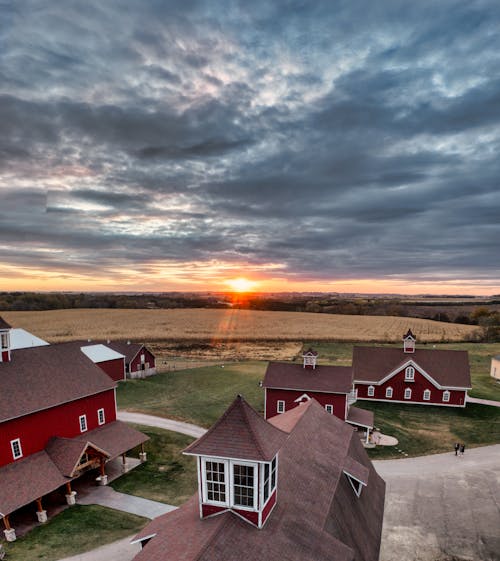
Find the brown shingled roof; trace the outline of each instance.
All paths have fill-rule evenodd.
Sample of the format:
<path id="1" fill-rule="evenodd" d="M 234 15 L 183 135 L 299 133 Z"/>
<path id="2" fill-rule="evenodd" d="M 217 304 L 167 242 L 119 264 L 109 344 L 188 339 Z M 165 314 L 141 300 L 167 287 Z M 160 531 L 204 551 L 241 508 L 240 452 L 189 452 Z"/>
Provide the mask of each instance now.
<path id="1" fill-rule="evenodd" d="M 442 387 L 450 387 L 471 388 L 471 378 L 467 351 L 427 349 L 416 349 L 414 353 L 404 353 L 403 349 L 391 347 L 357 347 L 353 348 L 353 372 L 355 381 L 379 382 L 391 372 L 411 360 L 425 371 Z"/>
<path id="2" fill-rule="evenodd" d="M 76 463 L 88 446 L 97 449 L 105 455 L 108 459 L 112 459 L 146 441 L 150 438 L 120 421 L 114 421 L 74 438 L 54 438 L 50 440 L 45 450 L 16 461 L 0 468 L 0 515 L 6 515 L 53 491 L 72 479 Z"/>
<path id="3" fill-rule="evenodd" d="M 0 315 L 0 330 L 10 329 L 12 328 L 10 324 L 8 324 Z"/>
<path id="4" fill-rule="evenodd" d="M 137 343 L 128 343 L 125 341 L 99 341 L 99 342 L 121 354 L 125 355 L 125 360 L 126 364 L 130 364 L 130 363 L 144 346 L 143 344 Z"/>
<path id="5" fill-rule="evenodd" d="M 53 491 L 68 481 L 61 473 L 45 451 L 41 451 L 0 468 L 0 515 L 6 515 Z"/>
<path id="6" fill-rule="evenodd" d="M 375 471 L 358 438 L 351 427 L 327 413 L 315 400 L 298 408 L 303 411 L 279 452 L 278 500 L 274 510 L 263 528 L 258 530 L 228 511 L 213 518 L 200 520 L 197 495 L 179 509 L 154 520 L 143 529 L 138 537 L 152 537 L 136 557 L 135 561 L 274 561 L 374 561 L 378 560 L 381 536 L 384 504 L 385 484 Z M 343 470 L 349 456 L 358 463 L 368 484 L 358 498 L 354 492 Z"/>
<path id="7" fill-rule="evenodd" d="M 280 362 L 269 362 L 263 383 L 263 387 L 274 388 L 339 393 L 349 393 L 352 388 L 352 368 L 343 366 L 318 365 L 315 369 L 309 368 L 305 368 L 300 364 Z"/>
<path id="8" fill-rule="evenodd" d="M 374 412 L 370 411 L 351 406 L 350 405 L 346 421 L 346 422 L 360 426 L 366 427 L 373 428 L 374 424 Z"/>
<path id="9" fill-rule="evenodd" d="M 221 417 L 205 434 L 186 448 L 183 452 L 191 454 L 223 457 L 261 461 L 269 461 L 273 459 L 286 437 L 286 434 L 268 423 L 246 402 L 242 396 L 238 396 Z"/>
<path id="10" fill-rule="evenodd" d="M 17 350 L 13 353 L 11 362 L 0 362 L 0 422 L 108 390 L 113 389 L 117 384 L 74 345 L 58 344 Z"/>

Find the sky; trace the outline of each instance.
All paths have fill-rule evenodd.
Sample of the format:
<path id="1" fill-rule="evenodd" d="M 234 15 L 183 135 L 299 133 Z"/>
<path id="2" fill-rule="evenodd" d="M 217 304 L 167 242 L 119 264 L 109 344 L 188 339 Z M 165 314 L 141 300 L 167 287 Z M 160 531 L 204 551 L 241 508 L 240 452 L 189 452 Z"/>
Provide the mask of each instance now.
<path id="1" fill-rule="evenodd" d="M 500 4 L 496 1 L 271 1 L 119 0 L 51 1 L 0 0 L 0 290 L 206 291 L 231 289 L 231 279 L 246 278 L 254 290 L 475 294 L 500 294 Z"/>

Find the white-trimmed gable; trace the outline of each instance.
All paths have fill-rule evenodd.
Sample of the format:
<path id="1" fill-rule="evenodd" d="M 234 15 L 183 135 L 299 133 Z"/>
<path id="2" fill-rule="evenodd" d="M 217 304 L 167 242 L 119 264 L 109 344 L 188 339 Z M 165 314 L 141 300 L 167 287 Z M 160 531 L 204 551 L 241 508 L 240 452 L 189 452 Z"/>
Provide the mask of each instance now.
<path id="1" fill-rule="evenodd" d="M 303 402 L 304 401 L 308 401 L 312 398 L 306 393 L 304 393 L 296 399 L 295 398 L 294 402 L 299 403 Z"/>
<path id="2" fill-rule="evenodd" d="M 378 381 L 356 381 L 356 383 L 362 383 L 379 386 L 383 384 L 401 372 L 406 370 L 407 367 L 412 367 L 416 370 L 414 371 L 419 373 L 423 376 L 432 384 L 438 389 L 446 389 L 448 386 L 442 386 L 428 373 L 412 359 L 411 359 L 399 365 L 382 379 Z M 449 389 L 464 389 L 462 388 L 455 388 L 449 387 Z"/>

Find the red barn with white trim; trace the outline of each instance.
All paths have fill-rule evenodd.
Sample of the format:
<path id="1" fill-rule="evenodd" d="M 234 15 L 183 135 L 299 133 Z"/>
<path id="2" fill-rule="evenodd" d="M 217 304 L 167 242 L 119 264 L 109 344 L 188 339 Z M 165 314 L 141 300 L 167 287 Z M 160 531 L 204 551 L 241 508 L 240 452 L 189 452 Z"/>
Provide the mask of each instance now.
<path id="1" fill-rule="evenodd" d="M 466 407 L 467 391 L 472 388 L 468 355 L 466 351 L 426 349 L 416 349 L 415 344 L 416 338 L 409 330 L 403 339 L 403 348 L 381 347 L 353 347 L 353 371 L 355 387 L 358 399 L 388 402 L 426 404 L 453 407 Z"/>
<path id="2" fill-rule="evenodd" d="M 303 364 L 276 362 L 269 362 L 262 385 L 265 390 L 265 418 L 269 419 L 296 407 L 303 402 L 314 398 L 329 413 L 353 425 L 366 431 L 366 439 L 368 440 L 370 431 L 374 425 L 373 413 L 351 406 L 356 401 L 353 386 L 353 375 L 351 367 L 326 365 L 317 365 L 317 352 L 310 349 L 303 354 Z"/>
<path id="3" fill-rule="evenodd" d="M 4 523 L 6 540 L 11 541 L 16 539 L 15 531 L 11 525 L 11 518 L 19 508 L 36 502 L 38 520 L 43 523 L 48 519 L 42 503 L 44 496 L 64 486 L 68 504 L 75 504 L 75 495 L 70 483 L 90 469 L 98 470 L 100 483 L 107 484 L 106 462 L 145 442 L 149 437 L 116 420 L 115 382 L 76 344 L 47 345 L 15 350 L 10 349 L 10 326 L 0 318 L 0 341 L 1 345 L 0 380 L 0 515 Z M 119 361 L 123 365 L 123 356 Z"/>

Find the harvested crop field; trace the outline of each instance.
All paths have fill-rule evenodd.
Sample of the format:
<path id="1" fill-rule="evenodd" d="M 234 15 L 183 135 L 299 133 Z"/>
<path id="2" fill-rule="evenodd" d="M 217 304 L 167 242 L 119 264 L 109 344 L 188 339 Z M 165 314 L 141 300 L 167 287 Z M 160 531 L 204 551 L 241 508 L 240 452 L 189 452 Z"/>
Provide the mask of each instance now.
<path id="1" fill-rule="evenodd" d="M 52 343 L 78 339 L 128 339 L 147 342 L 162 341 L 206 341 L 212 343 L 223 341 L 300 341 L 304 340 L 329 341 L 399 341 L 408 328 L 412 329 L 419 341 L 435 342 L 444 341 L 460 341 L 470 338 L 477 331 L 478 327 L 402 317 L 345 315 L 293 312 L 277 312 L 230 309 L 164 309 L 160 310 L 122 309 L 73 309 L 37 312 L 2 312 L 2 316 L 15 327 L 21 327 Z"/>

